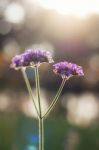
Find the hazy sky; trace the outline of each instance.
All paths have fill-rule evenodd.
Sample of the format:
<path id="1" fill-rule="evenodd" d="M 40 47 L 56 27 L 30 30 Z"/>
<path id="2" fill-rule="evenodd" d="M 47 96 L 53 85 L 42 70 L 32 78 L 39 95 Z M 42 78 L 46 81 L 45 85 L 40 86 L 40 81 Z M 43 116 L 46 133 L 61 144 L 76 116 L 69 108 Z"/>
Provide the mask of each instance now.
<path id="1" fill-rule="evenodd" d="M 99 1 L 97 0 L 38 0 L 38 1 L 44 8 L 49 9 L 53 9 L 62 14 L 69 15 L 67 14 L 72 14 L 76 16 L 85 16 L 89 14 L 96 13 L 96 14 L 98 13 L 99 15 Z"/>

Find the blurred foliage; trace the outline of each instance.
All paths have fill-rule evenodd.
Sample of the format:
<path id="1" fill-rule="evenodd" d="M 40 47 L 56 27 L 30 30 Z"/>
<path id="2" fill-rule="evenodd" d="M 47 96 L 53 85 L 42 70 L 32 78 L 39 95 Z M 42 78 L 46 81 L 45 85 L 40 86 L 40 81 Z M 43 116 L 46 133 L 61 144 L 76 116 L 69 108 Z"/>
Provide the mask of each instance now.
<path id="1" fill-rule="evenodd" d="M 71 125 L 62 117 L 52 117 L 45 120 L 45 149 L 50 150 L 50 149 L 55 150 L 62 150 L 66 148 L 68 150 L 69 150 L 69 148 L 72 144 L 72 148 L 78 150 L 98 150 L 99 148 L 99 129 L 98 124 L 86 128 L 82 128 L 75 126 Z M 28 150 L 28 147 L 35 145 L 33 146 L 37 147 L 38 145 L 38 121 L 32 118 L 28 118 L 21 113 L 9 113 L 5 114 L 5 113 L 1 115 L 0 116 L 0 149 L 5 150 Z M 77 138 L 75 135 L 78 135 L 78 140 Z M 71 136 L 68 135 L 71 134 Z M 74 140 L 77 139 L 77 141 Z"/>

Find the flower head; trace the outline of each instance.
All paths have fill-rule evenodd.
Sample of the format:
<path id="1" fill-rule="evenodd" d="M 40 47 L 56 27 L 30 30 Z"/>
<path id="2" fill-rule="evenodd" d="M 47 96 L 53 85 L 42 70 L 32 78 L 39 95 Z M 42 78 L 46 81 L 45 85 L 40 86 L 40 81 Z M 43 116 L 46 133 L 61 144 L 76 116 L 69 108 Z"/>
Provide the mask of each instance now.
<path id="1" fill-rule="evenodd" d="M 40 64 L 45 62 L 46 63 L 52 63 L 53 61 L 51 54 L 49 51 L 45 51 L 38 48 L 39 49 L 30 50 L 26 50 L 25 53 L 23 53 L 20 55 L 15 56 L 12 60 L 11 68 L 12 67 L 17 69 L 21 67 L 33 66 L 40 65 Z"/>
<path id="2" fill-rule="evenodd" d="M 60 62 L 53 65 L 53 71 L 57 74 L 61 75 L 63 77 L 61 78 L 66 78 L 67 79 L 72 76 L 76 75 L 79 76 L 83 76 L 84 75 L 82 67 L 72 63 L 70 63 L 66 61 L 62 62 Z"/>
<path id="3" fill-rule="evenodd" d="M 22 60 L 21 55 L 16 55 L 16 56 L 12 58 L 11 68 L 12 66 L 12 68 L 16 68 L 22 65 L 22 63 L 21 58 Z"/>

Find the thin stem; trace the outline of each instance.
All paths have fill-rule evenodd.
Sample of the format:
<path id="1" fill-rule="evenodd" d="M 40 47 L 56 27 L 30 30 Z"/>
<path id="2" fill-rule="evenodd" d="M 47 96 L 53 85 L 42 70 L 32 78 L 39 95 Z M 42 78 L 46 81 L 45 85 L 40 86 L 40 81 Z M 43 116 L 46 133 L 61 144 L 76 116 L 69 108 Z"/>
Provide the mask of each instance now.
<path id="1" fill-rule="evenodd" d="M 39 77 L 38 67 L 36 65 L 35 70 L 35 76 L 36 86 L 36 90 L 38 102 L 39 110 L 40 118 L 42 118 L 41 104 L 40 99 L 40 90 Z"/>
<path id="2" fill-rule="evenodd" d="M 40 84 L 39 79 L 39 75 L 38 68 L 36 65 L 35 70 L 35 76 L 36 86 L 36 90 L 38 102 L 39 108 L 39 115 L 40 113 L 39 118 L 39 150 L 44 150 L 44 138 L 43 127 L 44 129 L 43 124 L 42 111 L 41 108 L 40 95 L 40 86 L 39 82 Z"/>
<path id="3" fill-rule="evenodd" d="M 44 150 L 44 133 L 43 128 L 44 130 L 43 122 L 43 118 L 39 118 L 39 150 Z"/>
<path id="4" fill-rule="evenodd" d="M 42 118 L 44 119 L 48 114 L 49 116 L 49 114 L 57 102 L 61 93 L 66 81 L 66 79 L 63 79 L 58 91 L 55 97 L 49 107 L 47 111 L 43 116 Z"/>
<path id="5" fill-rule="evenodd" d="M 38 117 L 40 116 L 39 113 L 39 112 L 35 103 L 35 101 L 33 97 L 33 95 L 29 81 L 27 75 L 25 71 L 25 68 L 23 68 L 21 69 L 22 73 L 23 76 L 28 90 L 29 94 L 33 101 L 34 106 L 36 110 Z"/>

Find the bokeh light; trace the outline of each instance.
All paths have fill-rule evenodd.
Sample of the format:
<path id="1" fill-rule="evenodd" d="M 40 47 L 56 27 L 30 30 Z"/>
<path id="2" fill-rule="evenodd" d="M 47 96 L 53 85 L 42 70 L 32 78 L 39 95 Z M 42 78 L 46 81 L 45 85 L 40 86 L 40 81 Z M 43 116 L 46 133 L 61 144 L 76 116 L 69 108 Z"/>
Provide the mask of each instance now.
<path id="1" fill-rule="evenodd" d="M 37 148 L 38 147 L 34 146 L 30 145 L 32 146 L 26 146 L 28 147 L 24 150 L 37 150 Z"/>
<path id="2" fill-rule="evenodd" d="M 65 97 L 64 98 L 63 104 L 65 107 L 66 105 L 67 111 L 67 116 L 68 120 L 72 123 L 76 123 L 74 124 L 82 126 L 86 126 L 90 125 L 90 123 L 94 122 L 97 117 L 98 117 L 99 111 L 99 104 L 96 97 L 94 97 L 96 96 L 90 93 L 85 93 L 87 94 L 83 94 L 79 96 L 73 95 L 72 94 Z M 68 103 L 64 105 L 64 102 L 66 103 Z"/>
<path id="3" fill-rule="evenodd" d="M 49 42 L 44 41 L 44 42 L 38 44 L 34 44 L 29 47 L 32 49 L 38 48 L 37 47 L 51 52 L 52 56 L 54 56 L 54 49 L 53 45 Z"/>
<path id="4" fill-rule="evenodd" d="M 24 113 L 26 116 L 31 117 L 38 118 L 37 114 L 35 110 L 35 108 L 33 104 L 32 99 L 28 98 L 28 100 L 27 101 L 27 97 L 26 100 L 22 102 L 21 109 Z M 43 116 L 46 111 L 48 107 L 48 103 L 46 99 L 46 95 L 43 89 L 41 91 L 41 101 L 42 103 L 41 104 L 42 114 Z M 38 109 L 38 102 L 36 97 L 36 93 L 35 89 L 33 89 L 33 93 L 35 102 Z"/>
<path id="5" fill-rule="evenodd" d="M 21 23 L 24 19 L 25 13 L 23 8 L 20 4 L 16 3 L 12 3 L 9 5 L 8 6 L 5 11 L 5 19 L 10 22 L 13 23 Z"/>
<path id="6" fill-rule="evenodd" d="M 4 111 L 2 112 L 7 111 L 11 104 L 11 101 L 9 97 L 8 98 L 8 94 L 2 93 L 0 93 L 0 111 Z"/>
<path id="7" fill-rule="evenodd" d="M 9 59 L 8 60 L 12 58 L 14 55 L 19 54 L 20 50 L 19 52 L 20 48 L 19 45 L 15 39 L 10 38 L 6 40 L 3 42 L 3 47 L 5 58 Z"/>

